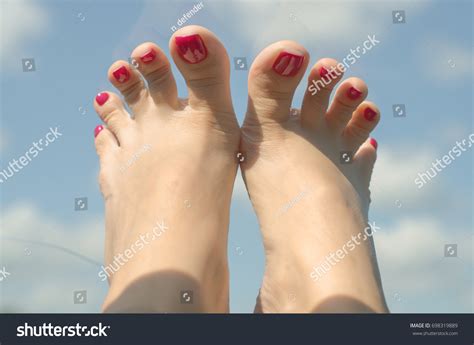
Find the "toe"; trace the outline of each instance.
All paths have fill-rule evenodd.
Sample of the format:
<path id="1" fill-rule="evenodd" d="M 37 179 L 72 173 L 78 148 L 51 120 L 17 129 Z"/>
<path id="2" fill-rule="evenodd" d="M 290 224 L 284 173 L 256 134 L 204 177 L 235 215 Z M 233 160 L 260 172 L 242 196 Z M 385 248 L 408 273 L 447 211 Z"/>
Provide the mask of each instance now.
<path id="1" fill-rule="evenodd" d="M 376 159 L 377 154 L 376 153 L 378 144 L 376 140 L 372 138 L 368 138 L 360 147 L 354 156 L 354 164 L 359 168 L 361 173 L 360 175 L 365 188 L 368 188 Z"/>
<path id="2" fill-rule="evenodd" d="M 358 78 L 349 78 L 340 85 L 337 90 L 333 101 L 326 115 L 326 120 L 329 128 L 338 133 L 342 133 L 347 124 L 351 118 L 354 111 L 366 97 L 368 93 L 368 90 L 365 82 Z"/>
<path id="3" fill-rule="evenodd" d="M 292 41 L 279 41 L 267 47 L 257 56 L 250 69 L 248 85 L 249 93 L 249 100 L 247 112 L 246 123 L 253 121 L 260 123 L 270 119 L 276 121 L 284 121 L 288 119 L 291 105 L 294 93 L 306 69 L 309 59 L 309 55 L 305 48 L 297 43 Z"/>
<path id="4" fill-rule="evenodd" d="M 149 93 L 156 105 L 166 104 L 175 109 L 178 109 L 177 87 L 171 69 L 170 62 L 162 50 L 154 43 L 146 42 L 135 48 L 131 55 L 136 67 L 147 81 Z"/>
<path id="5" fill-rule="evenodd" d="M 101 159 L 105 159 L 106 156 L 117 148 L 118 148 L 118 143 L 113 133 L 102 125 L 96 126 L 94 131 L 95 141 L 95 145 L 97 153 Z"/>
<path id="6" fill-rule="evenodd" d="M 314 127 L 324 118 L 328 107 L 330 95 L 335 85 L 339 82 L 343 75 L 344 68 L 341 68 L 336 60 L 328 58 L 325 58 L 320 60 L 315 64 L 310 72 L 308 79 L 308 84 L 303 101 L 303 105 L 301 113 L 301 118 L 303 125 Z"/>
<path id="7" fill-rule="evenodd" d="M 123 104 L 119 97 L 115 93 L 109 92 L 101 92 L 96 97 L 94 103 L 94 107 L 100 118 L 106 123 L 107 127 L 114 135 L 118 140 L 120 145 L 128 135 L 129 130 L 133 125 L 133 121 L 125 109 Z"/>
<path id="8" fill-rule="evenodd" d="M 343 137 L 347 146 L 353 149 L 357 149 L 362 143 L 366 141 L 370 134 L 379 122 L 380 116 L 380 112 L 377 106 L 371 102 L 365 101 L 357 107 L 357 109 L 353 112 L 352 117 L 343 132 Z"/>
<path id="9" fill-rule="evenodd" d="M 150 99 L 149 96 L 148 91 L 142 78 L 139 72 L 128 63 L 122 60 L 119 60 L 112 64 L 108 72 L 108 77 L 111 83 L 120 91 L 133 113 L 141 114 L 148 104 Z"/>
<path id="10" fill-rule="evenodd" d="M 228 55 L 223 45 L 212 32 L 202 27 L 193 25 L 182 28 L 174 33 L 170 40 L 170 51 L 173 59 L 184 78 L 188 87 L 189 104 L 193 109 L 200 110 L 211 110 L 223 113 L 233 114 L 233 109 L 231 101 L 230 86 L 229 80 L 230 76 L 230 68 Z"/>

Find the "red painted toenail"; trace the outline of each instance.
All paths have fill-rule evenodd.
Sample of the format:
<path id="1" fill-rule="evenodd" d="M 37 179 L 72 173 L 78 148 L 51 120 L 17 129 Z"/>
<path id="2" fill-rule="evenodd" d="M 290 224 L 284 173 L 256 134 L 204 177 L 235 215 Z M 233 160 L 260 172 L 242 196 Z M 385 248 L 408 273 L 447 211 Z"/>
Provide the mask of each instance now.
<path id="1" fill-rule="evenodd" d="M 304 56 L 292 54 L 287 52 L 281 52 L 274 63 L 272 67 L 274 71 L 283 76 L 293 76 L 297 74 L 300 69 L 302 65 L 304 60 Z"/>
<path id="2" fill-rule="evenodd" d="M 94 132 L 94 137 L 98 137 L 96 136 L 104 129 L 103 125 L 99 125 L 95 127 Z"/>
<path id="3" fill-rule="evenodd" d="M 143 63 L 147 64 L 150 63 L 155 60 L 156 56 L 156 53 L 154 49 L 150 49 L 150 50 L 141 56 L 140 55 L 140 59 Z"/>
<path id="4" fill-rule="evenodd" d="M 333 75 L 329 73 L 329 72 L 325 67 L 321 67 L 319 70 L 319 74 L 321 78 L 328 82 L 332 80 L 333 79 Z"/>
<path id="5" fill-rule="evenodd" d="M 369 107 L 365 109 L 364 114 L 365 119 L 369 121 L 373 121 L 377 115 L 377 113 Z"/>
<path id="6" fill-rule="evenodd" d="M 175 36 L 175 42 L 178 48 L 178 52 L 182 59 L 191 64 L 199 63 L 207 57 L 207 49 L 202 39 L 198 34 L 186 36 Z"/>
<path id="7" fill-rule="evenodd" d="M 123 83 L 124 83 L 130 79 L 130 73 L 126 67 L 124 66 L 122 66 L 113 71 L 113 75 L 118 82 Z"/>
<path id="8" fill-rule="evenodd" d="M 349 98 L 354 100 L 358 98 L 362 95 L 362 92 L 355 88 L 356 87 L 352 87 L 347 91 L 347 95 Z"/>
<path id="9" fill-rule="evenodd" d="M 110 95 L 106 92 L 102 92 L 102 93 L 97 94 L 96 99 L 95 97 L 97 103 L 101 106 L 108 100 L 109 96 Z"/>
<path id="10" fill-rule="evenodd" d="M 370 138 L 370 143 L 376 150 L 378 146 L 378 145 L 377 141 L 373 138 Z"/>

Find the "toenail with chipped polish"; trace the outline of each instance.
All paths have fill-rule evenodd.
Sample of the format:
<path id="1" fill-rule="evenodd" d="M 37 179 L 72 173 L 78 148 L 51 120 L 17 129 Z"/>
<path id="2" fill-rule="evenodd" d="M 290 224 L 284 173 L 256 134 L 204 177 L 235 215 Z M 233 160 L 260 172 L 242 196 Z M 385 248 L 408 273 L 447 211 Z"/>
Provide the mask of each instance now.
<path id="1" fill-rule="evenodd" d="M 116 80 L 121 83 L 124 83 L 130 79 L 130 73 L 126 67 L 124 66 L 122 66 L 113 71 L 113 75 Z"/>
<path id="2" fill-rule="evenodd" d="M 101 106 L 108 100 L 109 96 L 110 95 L 106 92 L 101 92 L 103 93 L 98 93 L 95 98 L 97 103 Z"/>
<path id="3" fill-rule="evenodd" d="M 272 67 L 274 71 L 283 76 L 293 76 L 297 74 L 301 67 L 303 63 L 304 59 L 304 55 L 296 55 L 291 53 L 285 52 L 281 52 L 275 61 Z"/>
<path id="4" fill-rule="evenodd" d="M 370 143 L 376 150 L 378 146 L 378 145 L 377 141 L 373 138 L 370 138 Z"/>
<path id="5" fill-rule="evenodd" d="M 155 60 L 156 56 L 157 55 L 155 50 L 154 49 L 150 49 L 150 50 L 146 52 L 146 53 L 139 57 L 141 61 L 145 64 L 147 64 L 152 62 Z"/>
<path id="6" fill-rule="evenodd" d="M 365 119 L 369 121 L 373 121 L 375 118 L 377 114 L 375 111 L 368 107 L 368 108 L 365 109 L 364 114 Z"/>
<path id="7" fill-rule="evenodd" d="M 347 96 L 351 99 L 354 100 L 358 98 L 362 95 L 362 92 L 356 88 L 355 87 L 351 87 L 347 92 Z"/>
<path id="8" fill-rule="evenodd" d="M 94 132 L 94 137 L 98 137 L 96 136 L 104 129 L 103 125 L 99 125 L 95 127 Z"/>
<path id="9" fill-rule="evenodd" d="M 189 63 L 193 64 L 198 63 L 204 60 L 207 56 L 207 49 L 200 35 L 194 34 L 195 35 L 183 36 L 175 36 L 175 42 L 178 48 L 178 52 L 182 59 Z"/>

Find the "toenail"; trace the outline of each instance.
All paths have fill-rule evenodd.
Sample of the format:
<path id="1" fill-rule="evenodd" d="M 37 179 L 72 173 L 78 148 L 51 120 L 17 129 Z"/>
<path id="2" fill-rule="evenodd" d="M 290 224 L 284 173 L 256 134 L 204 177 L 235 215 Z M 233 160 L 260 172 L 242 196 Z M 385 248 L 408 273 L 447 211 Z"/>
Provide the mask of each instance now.
<path id="1" fill-rule="evenodd" d="M 207 49 L 202 39 L 198 34 L 186 36 L 175 36 L 175 42 L 178 48 L 178 52 L 182 59 L 191 64 L 199 63 L 207 57 Z"/>
<path id="2" fill-rule="evenodd" d="M 354 100 L 358 98 L 362 95 L 362 92 L 357 89 L 358 88 L 352 87 L 347 91 L 347 95 L 349 98 Z"/>
<path id="3" fill-rule="evenodd" d="M 373 138 L 370 138 L 370 143 L 376 150 L 378 146 L 378 145 L 377 141 Z"/>
<path id="4" fill-rule="evenodd" d="M 140 55 L 140 59 L 143 63 L 147 64 L 150 63 L 155 60 L 156 56 L 156 52 L 154 49 L 150 49 L 150 50 L 146 52 L 146 53 L 141 56 Z"/>
<path id="5" fill-rule="evenodd" d="M 104 129 L 103 125 L 99 125 L 95 127 L 94 132 L 94 137 L 98 137 L 96 136 Z"/>
<path id="6" fill-rule="evenodd" d="M 368 108 L 365 109 L 364 114 L 365 119 L 369 121 L 373 121 L 375 118 L 377 114 L 375 111 L 368 107 Z"/>
<path id="7" fill-rule="evenodd" d="M 108 100 L 109 96 L 110 95 L 106 92 L 102 92 L 102 93 L 97 94 L 96 99 L 95 97 L 97 103 L 101 106 Z"/>
<path id="8" fill-rule="evenodd" d="M 319 73 L 320 77 L 326 81 L 331 81 L 333 78 L 332 74 L 330 74 L 328 70 L 324 67 L 322 67 L 319 69 Z"/>
<path id="9" fill-rule="evenodd" d="M 293 76 L 297 74 L 301 67 L 303 63 L 304 59 L 304 55 L 298 55 L 292 54 L 284 51 L 279 54 L 272 67 L 274 71 L 283 76 Z"/>
<path id="10" fill-rule="evenodd" d="M 130 79 L 130 74 L 128 70 L 125 66 L 122 66 L 113 71 L 113 75 L 118 82 L 123 83 L 124 83 Z"/>

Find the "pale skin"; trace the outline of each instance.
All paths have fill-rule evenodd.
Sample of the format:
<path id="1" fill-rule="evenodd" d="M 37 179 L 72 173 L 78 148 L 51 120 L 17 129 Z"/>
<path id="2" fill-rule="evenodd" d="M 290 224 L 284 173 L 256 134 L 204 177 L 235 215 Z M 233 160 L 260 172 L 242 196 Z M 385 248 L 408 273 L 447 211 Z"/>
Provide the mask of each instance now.
<path id="1" fill-rule="evenodd" d="M 126 262 L 109 277 L 110 288 L 103 305 L 104 312 L 229 312 L 229 274 L 227 262 L 227 241 L 231 195 L 239 162 L 235 154 L 240 151 L 246 155 L 241 170 L 261 227 L 266 257 L 266 269 L 255 312 L 387 312 L 374 252 L 372 240 L 362 242 L 322 278 L 315 282 L 310 276 L 313 267 L 332 251 L 336 251 L 366 227 L 368 217 L 370 176 L 376 156 L 376 143 L 368 137 L 380 118 L 377 106 L 364 100 L 368 91 L 364 82 L 356 78 L 347 79 L 340 84 L 330 105 L 330 92 L 343 76 L 337 76 L 314 96 L 308 90 L 298 116 L 289 116 L 293 94 L 307 68 L 310 58 L 305 48 L 292 41 L 280 41 L 265 48 L 255 59 L 249 73 L 249 106 L 242 130 L 238 126 L 230 95 L 230 65 L 226 50 L 213 33 L 199 26 L 186 26 L 174 33 L 169 44 L 170 55 L 188 85 L 188 100 L 178 99 L 175 81 L 163 49 L 152 43 L 143 43 L 130 54 L 138 63 L 136 69 L 124 61 L 116 61 L 109 69 L 109 79 L 122 95 L 132 114 L 127 113 L 119 95 L 107 91 L 97 97 L 94 106 L 105 125 L 97 130 L 95 142 L 100 161 L 100 186 L 106 205 L 106 232 L 105 265 L 110 265 L 119 254 L 126 253 Z M 338 63 L 332 59 L 322 59 L 312 67 L 309 80 L 321 78 L 320 67 L 328 68 Z M 285 67 L 284 61 L 272 68 L 283 51 L 296 56 L 297 68 Z M 340 165 L 340 150 L 355 152 L 352 164 Z M 280 214 L 275 212 L 299 194 L 298 202 Z M 193 303 L 182 303 L 182 292 L 193 290 Z M 153 229 L 161 220 L 166 229 L 153 239 Z M 355 100 L 346 96 L 351 86 L 361 92 Z M 116 73 L 122 66 L 127 70 L 128 77 Z M 200 42 L 187 40 L 199 34 Z M 367 106 L 372 110 L 367 118 Z"/>

